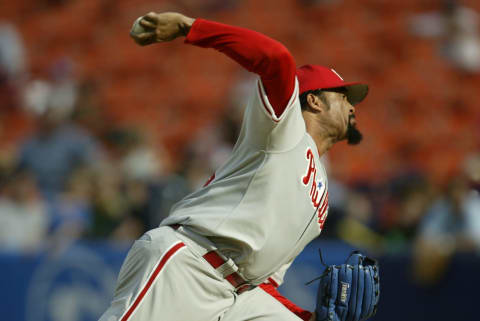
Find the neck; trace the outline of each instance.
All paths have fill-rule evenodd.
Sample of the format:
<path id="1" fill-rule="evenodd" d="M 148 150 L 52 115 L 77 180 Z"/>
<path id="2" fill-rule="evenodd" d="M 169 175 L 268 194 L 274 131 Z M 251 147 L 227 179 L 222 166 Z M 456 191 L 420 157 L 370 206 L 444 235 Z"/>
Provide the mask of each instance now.
<path id="1" fill-rule="evenodd" d="M 328 151 L 338 139 L 336 135 L 330 135 L 327 130 L 323 125 L 319 124 L 312 113 L 306 112 L 305 111 L 302 113 L 305 121 L 307 133 L 311 136 L 315 143 L 318 149 L 318 153 L 320 157 Z"/>

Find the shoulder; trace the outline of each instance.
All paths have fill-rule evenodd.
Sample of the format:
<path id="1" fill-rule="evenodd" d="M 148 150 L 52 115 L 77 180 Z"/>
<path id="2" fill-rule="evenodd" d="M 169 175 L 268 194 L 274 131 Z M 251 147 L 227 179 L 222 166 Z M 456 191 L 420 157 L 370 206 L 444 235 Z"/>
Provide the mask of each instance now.
<path id="1" fill-rule="evenodd" d="M 299 85 L 298 80 L 295 76 L 295 82 L 294 89 L 284 110 L 281 114 L 277 115 L 277 114 L 269 99 L 263 83 L 261 79 L 258 80 L 256 90 L 256 103 L 261 110 L 265 113 L 265 115 L 275 123 L 281 122 L 291 111 L 295 109 L 295 106 L 300 106 L 299 95 Z"/>

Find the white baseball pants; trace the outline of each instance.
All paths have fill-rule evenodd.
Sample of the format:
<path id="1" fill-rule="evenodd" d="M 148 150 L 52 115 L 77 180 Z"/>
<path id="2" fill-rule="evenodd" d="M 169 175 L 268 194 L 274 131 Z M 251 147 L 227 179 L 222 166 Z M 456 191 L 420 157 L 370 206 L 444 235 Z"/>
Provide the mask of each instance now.
<path id="1" fill-rule="evenodd" d="M 169 227 L 160 227 L 148 232 L 133 244 L 123 264 L 118 277 L 117 285 L 111 305 L 98 321 L 232 321 L 255 320 L 262 321 L 301 320 L 274 298 L 258 287 L 237 295 L 233 286 L 215 269 L 204 259 L 198 249 L 198 244 L 191 239 Z"/>

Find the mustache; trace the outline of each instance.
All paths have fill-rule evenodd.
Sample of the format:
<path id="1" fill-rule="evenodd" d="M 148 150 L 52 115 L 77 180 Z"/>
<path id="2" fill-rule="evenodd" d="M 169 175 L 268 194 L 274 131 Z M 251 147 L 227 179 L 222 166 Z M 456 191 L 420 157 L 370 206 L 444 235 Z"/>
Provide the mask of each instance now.
<path id="1" fill-rule="evenodd" d="M 356 119 L 354 115 L 350 115 L 346 134 L 347 142 L 347 144 L 352 145 L 356 145 L 360 143 L 362 141 L 363 137 L 362 133 L 359 131 L 356 125 L 352 125 L 352 119 Z"/>

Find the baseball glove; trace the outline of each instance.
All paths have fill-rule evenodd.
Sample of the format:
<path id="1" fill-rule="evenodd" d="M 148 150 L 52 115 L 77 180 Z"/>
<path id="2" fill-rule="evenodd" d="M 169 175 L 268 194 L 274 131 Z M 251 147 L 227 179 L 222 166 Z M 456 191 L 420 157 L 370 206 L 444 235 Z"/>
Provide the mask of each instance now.
<path id="1" fill-rule="evenodd" d="M 365 320 L 376 313 L 380 293 L 379 284 L 379 270 L 377 261 L 361 254 L 356 251 L 350 255 L 345 264 L 328 266 L 320 278 L 320 283 L 317 296 L 316 317 L 316 321 L 358 321 Z"/>

